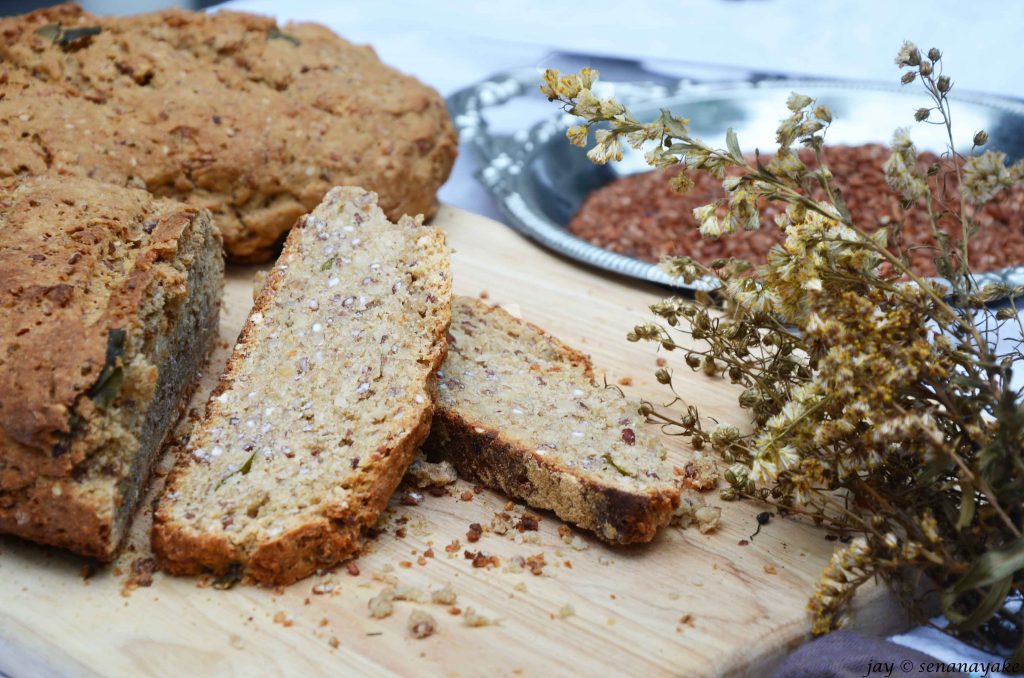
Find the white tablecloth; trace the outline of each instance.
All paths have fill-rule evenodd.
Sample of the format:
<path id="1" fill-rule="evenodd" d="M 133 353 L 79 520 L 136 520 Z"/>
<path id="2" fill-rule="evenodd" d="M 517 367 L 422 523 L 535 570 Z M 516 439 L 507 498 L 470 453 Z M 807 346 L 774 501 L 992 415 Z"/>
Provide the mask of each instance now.
<path id="1" fill-rule="evenodd" d="M 897 82 L 900 75 L 893 58 L 904 38 L 915 41 L 924 51 L 933 46 L 944 49 L 946 70 L 960 89 L 1024 98 L 1024 2 L 1000 0 L 931 0 L 927 3 L 892 0 L 861 1 L 847 0 L 698 0 L 610 2 L 606 0 L 488 2 L 474 1 L 397 2 L 292 0 L 232 0 L 225 7 L 275 16 L 280 21 L 315 21 L 326 25 L 351 41 L 371 44 L 385 62 L 421 79 L 446 95 L 499 71 L 525 67 L 543 68 L 554 60 L 556 51 L 636 59 L 661 72 L 698 79 L 742 79 L 752 71 Z M 493 201 L 472 176 L 478 165 L 470 150 L 463 148 L 450 179 L 440 192 L 440 200 L 498 220 L 504 220 Z M 994 661 L 988 656 L 930 629 L 921 628 L 892 639 L 946 661 Z M 536 114 L 551 115 L 554 111 L 545 109 Z M 524 116 L 523 128 L 533 122 Z"/>

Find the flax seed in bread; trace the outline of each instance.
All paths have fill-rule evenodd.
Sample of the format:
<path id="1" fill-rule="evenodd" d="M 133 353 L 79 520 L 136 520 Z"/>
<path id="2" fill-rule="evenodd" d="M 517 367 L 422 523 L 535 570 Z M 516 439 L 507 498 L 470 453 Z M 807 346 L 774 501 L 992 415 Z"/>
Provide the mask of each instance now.
<path id="1" fill-rule="evenodd" d="M 370 47 L 352 45 L 315 23 L 277 26 L 271 18 L 233 12 L 193 13 L 177 10 L 121 18 L 92 16 L 74 5 L 60 5 L 0 21 L 0 149 L 0 177 L 57 169 L 121 185 L 130 185 L 210 209 L 222 233 L 229 258 L 239 261 L 267 261 L 294 220 L 317 205 L 331 185 L 358 185 L 377 192 L 387 216 L 435 212 L 435 193 L 449 174 L 458 142 L 442 98 L 432 89 L 380 62 Z"/>
<path id="2" fill-rule="evenodd" d="M 223 276 L 221 241 L 207 211 L 151 196 L 145 192 L 80 178 L 48 175 L 0 182 L 0 393 L 0 531 L 109 560 L 120 543 L 161 444 L 185 402 L 216 333 Z"/>
<path id="3" fill-rule="evenodd" d="M 667 450 L 619 391 L 595 385 L 589 359 L 536 327 L 470 297 L 454 298 L 448 356 L 436 383 L 435 398 L 437 410 L 426 449 L 430 457 L 448 460 L 463 474 L 541 509 L 549 509 L 564 520 L 590 530 L 606 542 L 621 543 L 650 542 L 658 528 L 668 524 L 680 499 L 672 467 L 666 460 Z"/>
<path id="4" fill-rule="evenodd" d="M 333 189 L 318 208 L 292 228 L 282 254 L 260 292 L 221 381 L 170 478 L 155 514 L 152 545 L 163 570 L 178 574 L 238 572 L 264 584 L 287 584 L 354 554 L 364 529 L 373 525 L 428 432 L 433 409 L 428 384 L 444 358 L 451 303 L 449 257 L 443 233 L 406 216 L 393 225 L 376 205 L 374 194 L 348 187 Z"/>

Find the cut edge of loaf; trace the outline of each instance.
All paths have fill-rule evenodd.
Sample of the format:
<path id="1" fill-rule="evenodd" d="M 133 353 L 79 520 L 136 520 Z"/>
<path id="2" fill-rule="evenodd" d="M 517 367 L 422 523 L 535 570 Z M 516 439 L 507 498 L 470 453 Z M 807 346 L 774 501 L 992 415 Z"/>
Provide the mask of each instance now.
<path id="1" fill-rule="evenodd" d="M 534 508 L 551 510 L 561 519 L 591 531 L 602 540 L 614 544 L 646 543 L 652 541 L 659 528 L 668 525 L 680 503 L 680 490 L 651 488 L 644 492 L 628 491 L 587 478 L 539 456 L 531 449 L 518 444 L 500 431 L 483 422 L 468 420 L 453 409 L 437 403 L 430 435 L 423 448 L 429 458 L 449 460 L 460 475 L 521 499 Z M 566 344 L 537 325 L 515 317 L 499 306 L 492 306 L 471 297 L 459 296 L 453 304 L 466 303 L 479 312 L 498 315 L 507 321 L 523 325 L 534 331 L 557 352 L 561 360 L 581 368 L 586 379 L 594 384 L 592 363 L 588 355 Z"/>
<path id="2" fill-rule="evenodd" d="M 269 586 L 288 585 L 355 554 L 361 545 L 363 532 L 375 524 L 429 432 L 436 407 L 428 398 L 414 426 L 395 448 L 379 450 L 383 472 L 353 492 L 353 501 L 348 504 L 359 508 L 331 515 L 330 509 L 305 524 L 263 542 L 250 553 L 224 537 L 198 533 L 181 525 L 158 507 L 154 514 L 151 536 L 152 548 L 162 570 L 173 575 L 198 575 L 206 573 L 234 576 Z M 265 278 L 236 342 L 244 345 L 254 328 L 253 315 L 267 310 L 284 279 L 285 271 L 275 265 Z M 448 348 L 445 339 L 451 319 L 450 304 L 429 351 L 420 362 L 427 367 L 425 392 L 429 394 L 434 376 L 445 360 Z M 230 387 L 230 378 L 240 358 L 233 352 L 224 369 L 220 382 L 209 397 L 211 401 Z M 376 193 L 353 187 L 337 187 L 324 196 L 324 201 L 340 195 L 344 201 L 368 194 L 376 205 Z M 164 496 L 172 491 L 177 481 L 187 470 L 185 450 L 178 449 L 178 460 L 168 478 Z M 429 245 L 447 250 L 445 233 L 439 228 L 425 228 L 419 238 L 428 237 Z M 309 215 L 302 215 L 285 239 L 282 259 L 287 252 L 291 242 L 301 237 Z M 445 258 L 449 265 L 443 275 L 445 287 L 439 292 L 451 302 L 450 259 Z M 397 223 L 421 225 L 421 221 L 404 215 Z"/>

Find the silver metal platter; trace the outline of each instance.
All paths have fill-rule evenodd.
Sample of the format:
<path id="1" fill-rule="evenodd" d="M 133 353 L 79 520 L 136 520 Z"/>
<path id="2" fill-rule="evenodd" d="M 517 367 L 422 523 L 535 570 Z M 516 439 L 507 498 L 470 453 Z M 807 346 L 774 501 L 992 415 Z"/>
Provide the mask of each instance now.
<path id="1" fill-rule="evenodd" d="M 649 170 L 640 154 L 626 150 L 623 162 L 597 167 L 586 158 L 585 151 L 569 144 L 564 131 L 577 120 L 560 112 L 539 93 L 540 73 L 532 69 L 501 74 L 449 96 L 448 105 L 463 142 L 471 145 L 483 163 L 477 177 L 490 192 L 515 229 L 558 253 L 605 271 L 686 290 L 709 290 L 718 286 L 711 277 L 687 285 L 669 277 L 655 264 L 600 248 L 571 234 L 566 227 L 589 193 L 626 174 Z M 944 127 L 913 123 L 913 112 L 928 101 L 921 88 L 859 82 L 782 79 L 706 84 L 662 79 L 658 82 L 602 82 L 602 96 L 613 94 L 641 120 L 654 120 L 663 107 L 690 120 L 690 132 L 713 146 L 724 147 L 726 128 L 735 129 L 744 152 L 774 152 L 775 129 L 786 114 L 785 101 L 792 91 L 804 93 L 831 107 L 835 117 L 825 142 L 835 144 L 888 143 L 895 128 L 908 126 L 918 149 L 941 152 L 945 147 Z M 987 148 L 1005 151 L 1010 161 L 1024 156 L 1024 102 L 985 95 L 961 94 L 951 96 L 956 150 L 968 151 L 975 131 L 985 129 L 991 137 Z M 978 283 L 1003 281 L 1013 285 L 1024 284 L 1024 265 L 977 274 Z M 546 118 L 531 127 L 516 128 L 522 110 L 537 111 L 542 104 L 551 109 Z"/>

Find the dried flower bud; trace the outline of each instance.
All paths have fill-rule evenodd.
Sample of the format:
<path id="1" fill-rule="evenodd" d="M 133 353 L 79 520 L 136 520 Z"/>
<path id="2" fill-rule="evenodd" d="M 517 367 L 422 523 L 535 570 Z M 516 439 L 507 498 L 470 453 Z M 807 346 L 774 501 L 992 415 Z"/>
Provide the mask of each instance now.
<path id="1" fill-rule="evenodd" d="M 943 93 L 948 92 L 951 88 L 951 79 L 947 76 L 944 75 L 939 77 L 936 86 L 939 92 Z"/>
<path id="2" fill-rule="evenodd" d="M 920 64 L 921 60 L 920 50 L 911 41 L 904 41 L 898 54 L 895 61 L 898 66 L 916 66 Z"/>
<path id="3" fill-rule="evenodd" d="M 980 130 L 974 135 L 973 142 L 974 146 L 982 146 L 986 144 L 989 139 L 989 135 L 984 130 Z"/>
<path id="4" fill-rule="evenodd" d="M 672 379 L 671 373 L 665 368 L 661 368 L 656 371 L 655 375 L 657 380 L 661 384 L 667 384 L 671 383 Z"/>
<path id="5" fill-rule="evenodd" d="M 917 76 L 917 72 L 913 71 L 907 71 L 901 78 L 901 83 L 905 85 L 913 83 Z"/>
<path id="6" fill-rule="evenodd" d="M 942 55 L 940 49 L 933 47 L 928 50 L 927 55 L 930 60 L 934 62 L 940 60 Z"/>
<path id="7" fill-rule="evenodd" d="M 651 415 L 654 411 L 653 407 L 650 403 L 646 402 L 642 402 L 640 406 L 638 411 L 641 416 L 647 417 Z"/>
<path id="8" fill-rule="evenodd" d="M 996 313 L 996 318 L 1000 320 L 1006 320 L 1014 318 L 1017 316 L 1017 312 L 1015 308 L 1009 306 L 999 309 Z"/>
<path id="9" fill-rule="evenodd" d="M 930 76 L 933 72 L 933 67 L 931 63 L 927 60 L 923 60 L 919 67 L 919 71 L 922 77 Z"/>
<path id="10" fill-rule="evenodd" d="M 751 408 L 761 403 L 763 399 L 760 393 L 756 387 L 752 387 L 743 391 L 739 397 L 739 404 L 745 408 Z"/>
<path id="11" fill-rule="evenodd" d="M 914 118 L 918 122 L 922 122 L 928 119 L 930 113 L 930 109 L 922 107 L 916 110 Z"/>
<path id="12" fill-rule="evenodd" d="M 701 359 L 699 355 L 692 353 L 688 353 L 685 357 L 685 361 L 690 368 L 697 369 L 701 363 Z"/>

